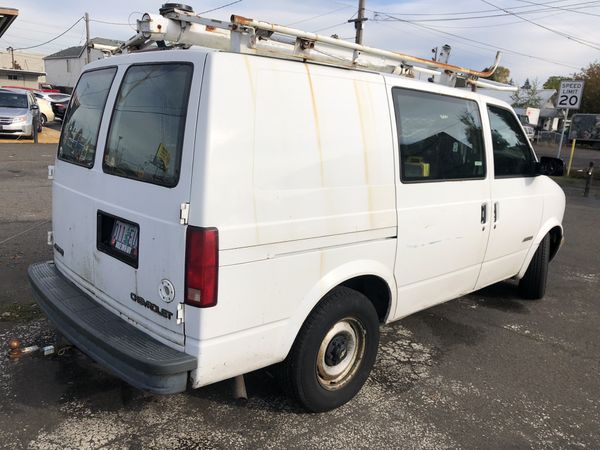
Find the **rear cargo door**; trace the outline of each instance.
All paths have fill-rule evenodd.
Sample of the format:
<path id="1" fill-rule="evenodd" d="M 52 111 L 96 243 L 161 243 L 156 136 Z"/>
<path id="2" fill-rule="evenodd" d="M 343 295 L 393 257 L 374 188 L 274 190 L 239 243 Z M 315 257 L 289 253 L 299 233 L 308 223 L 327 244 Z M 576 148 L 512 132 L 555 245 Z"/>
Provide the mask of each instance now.
<path id="1" fill-rule="evenodd" d="M 185 258 L 185 227 L 181 222 L 181 207 L 189 203 L 195 132 L 204 55 L 191 54 L 191 61 L 158 61 L 155 53 L 152 62 L 143 60 L 149 56 L 133 56 L 134 64 L 83 73 L 76 89 L 64 123 L 55 175 L 53 199 L 55 258 L 59 270 L 88 291 L 100 302 L 157 338 L 183 345 L 184 336 L 180 310 L 183 302 Z M 94 143 L 94 129 L 98 137 Z"/>

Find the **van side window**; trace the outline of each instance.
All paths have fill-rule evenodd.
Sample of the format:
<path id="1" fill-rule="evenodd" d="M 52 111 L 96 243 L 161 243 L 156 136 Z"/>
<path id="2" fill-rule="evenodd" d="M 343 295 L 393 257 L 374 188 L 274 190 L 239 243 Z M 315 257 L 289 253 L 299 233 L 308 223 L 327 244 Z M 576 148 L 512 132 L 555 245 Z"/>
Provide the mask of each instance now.
<path id="1" fill-rule="evenodd" d="M 401 178 L 403 182 L 454 180 L 459 179 L 484 179 L 486 175 L 485 153 L 483 141 L 481 120 L 478 106 L 475 101 L 443 95 L 400 88 L 392 88 L 400 152 Z"/>
<path id="2" fill-rule="evenodd" d="M 193 66 L 188 63 L 154 64 L 133 65 L 128 68 L 119 90 L 111 121 L 103 163 L 104 172 L 114 175 L 173 188 L 178 182 L 186 116 Z"/>
<path id="3" fill-rule="evenodd" d="M 535 160 L 525 136 L 522 131 L 518 121 L 512 112 L 506 109 L 488 104 L 488 113 L 490 121 L 493 147 L 495 177 L 512 177 L 533 176 L 533 165 Z"/>
<path id="4" fill-rule="evenodd" d="M 63 130 L 58 149 L 58 158 L 62 160 L 89 168 L 93 167 L 101 119 L 111 85 L 117 70 L 115 67 L 90 71 L 82 74 L 73 93 L 72 99 L 63 123 Z"/>

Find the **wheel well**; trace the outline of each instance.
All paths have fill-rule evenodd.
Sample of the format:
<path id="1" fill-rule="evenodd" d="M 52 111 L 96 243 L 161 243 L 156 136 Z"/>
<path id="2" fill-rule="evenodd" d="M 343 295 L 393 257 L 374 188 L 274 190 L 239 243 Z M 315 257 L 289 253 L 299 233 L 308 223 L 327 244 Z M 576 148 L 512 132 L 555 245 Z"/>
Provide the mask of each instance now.
<path id="1" fill-rule="evenodd" d="M 562 240 L 562 230 L 558 225 L 549 231 L 550 241 L 550 249 L 549 260 L 552 260 L 557 253 L 560 247 L 560 244 Z"/>
<path id="2" fill-rule="evenodd" d="M 372 275 L 366 275 L 353 278 L 341 283 L 341 285 L 350 288 L 359 292 L 366 296 L 373 304 L 377 312 L 380 323 L 384 323 L 388 316 L 391 303 L 391 293 L 388 285 L 382 278 Z"/>

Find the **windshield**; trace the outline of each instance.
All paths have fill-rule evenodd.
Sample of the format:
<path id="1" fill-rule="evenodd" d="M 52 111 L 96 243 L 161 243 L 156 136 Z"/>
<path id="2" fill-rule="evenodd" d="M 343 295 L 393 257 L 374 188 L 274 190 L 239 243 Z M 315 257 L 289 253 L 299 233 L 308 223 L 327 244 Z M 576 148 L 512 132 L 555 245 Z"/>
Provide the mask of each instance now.
<path id="1" fill-rule="evenodd" d="M 0 95 L 0 107 L 15 108 L 19 108 L 24 109 L 28 108 L 28 104 L 26 95 L 15 93 L 2 92 Z"/>

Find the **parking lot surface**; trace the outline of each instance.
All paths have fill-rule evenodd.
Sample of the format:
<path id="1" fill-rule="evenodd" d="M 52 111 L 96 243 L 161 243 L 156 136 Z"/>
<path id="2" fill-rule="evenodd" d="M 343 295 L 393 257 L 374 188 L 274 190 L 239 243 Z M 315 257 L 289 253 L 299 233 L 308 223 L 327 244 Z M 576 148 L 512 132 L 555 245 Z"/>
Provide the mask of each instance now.
<path id="1" fill-rule="evenodd" d="M 51 258 L 46 234 L 50 227 L 50 183 L 46 178 L 46 166 L 53 162 L 56 146 L 0 144 L 0 298 L 0 447 L 9 449 L 158 448 L 424 448 L 600 448 L 600 342 L 598 330 L 600 319 L 599 289 L 600 285 L 600 200 L 596 191 L 590 198 L 582 198 L 580 186 L 569 186 L 565 221 L 566 243 L 550 267 L 547 295 L 542 301 L 519 300 L 513 282 L 502 283 L 409 317 L 382 329 L 382 342 L 374 371 L 358 397 L 338 410 L 323 414 L 307 414 L 284 396 L 267 369 L 246 376 L 249 399 L 244 406 L 233 401 L 230 381 L 174 396 L 153 396 L 127 386 L 74 349 L 59 357 L 25 357 L 16 363 L 4 357 L 9 339 L 20 338 L 26 345 L 52 343 L 53 331 L 34 305 L 26 280 L 26 267 L 32 262 Z"/>

